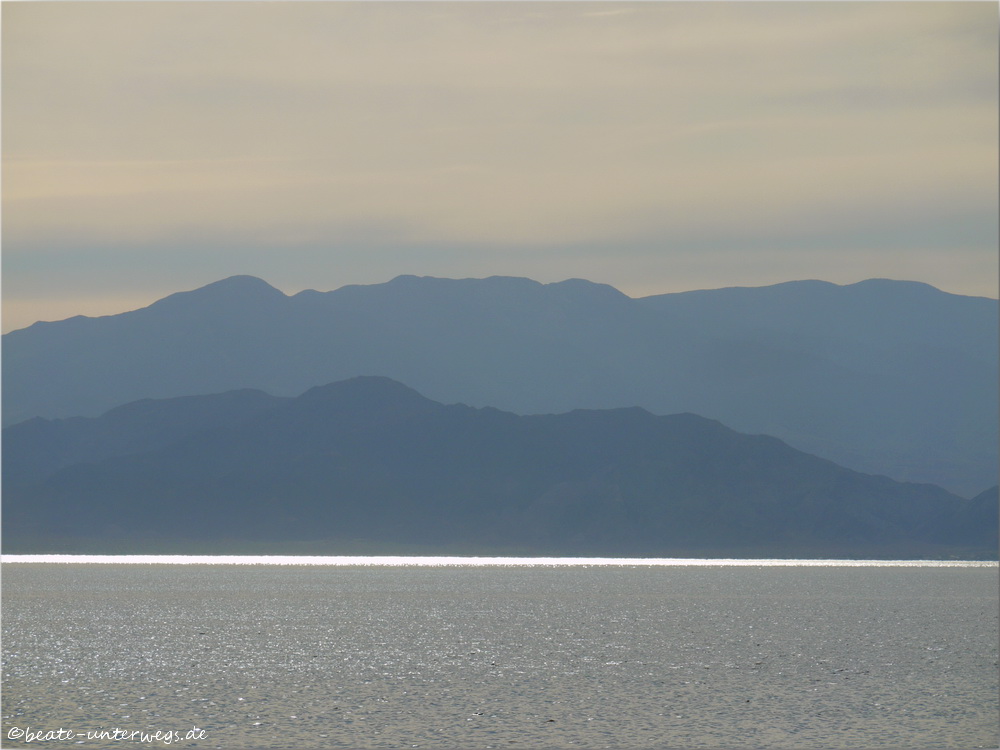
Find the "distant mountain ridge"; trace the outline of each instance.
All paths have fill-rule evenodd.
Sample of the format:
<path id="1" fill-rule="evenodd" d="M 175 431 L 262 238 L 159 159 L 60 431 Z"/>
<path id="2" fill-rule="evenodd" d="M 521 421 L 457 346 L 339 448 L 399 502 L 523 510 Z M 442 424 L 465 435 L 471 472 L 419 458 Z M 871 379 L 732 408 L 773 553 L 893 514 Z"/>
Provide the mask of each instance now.
<path id="1" fill-rule="evenodd" d="M 873 280 L 845 286 L 813 281 L 789 282 L 768 287 L 707 290 L 632 299 L 609 286 L 576 279 L 547 285 L 523 278 L 451 279 L 403 276 L 386 283 L 287 296 L 257 278 L 239 276 L 165 298 L 141 310 L 112 316 L 41 323 L 3 336 L 3 413 L 5 425 L 33 417 L 95 416 L 115 406 L 140 399 L 216 393 L 246 388 L 289 397 L 315 385 L 362 375 L 382 375 L 404 382 L 437 401 L 496 407 L 522 414 L 639 406 L 657 414 L 695 412 L 743 432 L 772 434 L 799 448 L 858 470 L 944 486 L 967 497 L 997 483 L 997 300 L 952 295 L 915 282 Z"/>
<path id="2" fill-rule="evenodd" d="M 3 551 L 71 551 L 78 548 L 178 551 L 226 548 L 288 550 L 305 543 L 333 554 L 360 540 L 379 550 L 409 545 L 485 554 L 499 549 L 528 554 L 622 555 L 627 556 L 996 557 L 997 505 L 994 492 L 966 501 L 936 486 L 907 484 L 855 472 L 793 449 L 775 438 L 739 434 L 712 420 L 689 414 L 655 416 L 639 408 L 574 411 L 557 415 L 521 416 L 491 408 L 439 404 L 386 377 L 361 377 L 312 388 L 295 399 L 249 391 L 130 404 L 99 417 L 28 421 L 3 430 L 3 461 L 19 471 L 4 475 Z"/>

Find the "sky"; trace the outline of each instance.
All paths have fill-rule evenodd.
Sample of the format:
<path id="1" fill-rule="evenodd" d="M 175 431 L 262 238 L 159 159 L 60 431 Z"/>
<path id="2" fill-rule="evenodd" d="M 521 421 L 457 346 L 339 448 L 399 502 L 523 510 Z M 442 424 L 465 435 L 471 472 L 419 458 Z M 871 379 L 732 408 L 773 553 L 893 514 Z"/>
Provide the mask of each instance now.
<path id="1" fill-rule="evenodd" d="M 3 2 L 2 10 L 2 279 L 4 331 L 79 314 L 114 314 L 236 274 L 257 275 L 285 292 L 385 282 L 402 273 L 445 277 L 526 276 L 546 283 L 574 277 L 607 283 L 634 297 L 692 289 L 760 285 L 809 278 L 844 284 L 875 277 L 923 281 L 955 294 L 998 296 L 998 8 L 995 2 L 416 2 Z"/>

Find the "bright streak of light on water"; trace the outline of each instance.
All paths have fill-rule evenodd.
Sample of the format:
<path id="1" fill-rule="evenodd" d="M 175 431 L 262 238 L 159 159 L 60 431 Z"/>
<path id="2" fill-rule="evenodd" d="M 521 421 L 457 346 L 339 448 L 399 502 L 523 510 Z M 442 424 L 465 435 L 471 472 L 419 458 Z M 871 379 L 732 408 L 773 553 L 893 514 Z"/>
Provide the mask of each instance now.
<path id="1" fill-rule="evenodd" d="M 999 567 L 998 561 L 912 560 L 745 559 L 649 558 L 521 557 L 427 556 L 277 556 L 201 555 L 95 555 L 40 554 L 36 555 L 1 555 L 0 563 L 61 563 L 206 565 L 385 566 L 456 567 L 521 567 L 590 566 L 661 567 L 684 566 L 728 567 Z"/>

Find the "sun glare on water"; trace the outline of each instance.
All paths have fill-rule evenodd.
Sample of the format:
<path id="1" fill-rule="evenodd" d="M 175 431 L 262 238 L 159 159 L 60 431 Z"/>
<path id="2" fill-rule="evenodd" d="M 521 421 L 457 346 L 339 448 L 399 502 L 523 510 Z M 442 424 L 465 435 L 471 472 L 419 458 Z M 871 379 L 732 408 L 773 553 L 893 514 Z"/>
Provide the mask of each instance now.
<path id="1" fill-rule="evenodd" d="M 629 566 L 664 567 L 678 566 L 748 567 L 998 567 L 998 561 L 878 560 L 751 559 L 647 558 L 523 557 L 427 556 L 288 556 L 190 555 L 95 555 L 40 554 L 36 555 L 1 555 L 0 563 L 65 563 L 203 565 L 369 566 L 476 567 L 498 566 L 511 567 Z"/>

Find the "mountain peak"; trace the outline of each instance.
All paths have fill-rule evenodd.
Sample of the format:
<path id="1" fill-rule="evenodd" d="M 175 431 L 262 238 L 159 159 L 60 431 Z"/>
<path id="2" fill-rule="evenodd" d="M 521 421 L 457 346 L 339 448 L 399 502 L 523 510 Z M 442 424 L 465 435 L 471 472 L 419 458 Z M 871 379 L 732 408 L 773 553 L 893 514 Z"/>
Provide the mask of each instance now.
<path id="1" fill-rule="evenodd" d="M 859 293 L 864 293 L 870 295 L 887 294 L 906 295 L 914 299 L 921 299 L 950 294 L 930 284 L 924 282 L 881 278 L 871 278 L 851 284 L 844 285 L 844 289 L 849 289 Z"/>
<path id="2" fill-rule="evenodd" d="M 503 287 L 520 286 L 541 287 L 541 283 L 525 277 L 505 276 L 497 275 L 481 278 L 454 278 L 430 276 L 420 276 L 406 274 L 395 277 L 386 284 L 394 286 L 413 287 L 421 285 L 431 285 L 455 287 L 483 286 L 490 287 Z"/>
<path id="3" fill-rule="evenodd" d="M 233 295 L 237 294 L 242 295 L 254 294 L 274 297 L 285 296 L 282 292 L 258 277 L 247 275 L 234 275 L 193 290 L 188 294 L 197 293 L 208 293 Z"/>
<path id="4" fill-rule="evenodd" d="M 402 409 L 421 408 L 435 404 L 413 389 L 393 379 L 382 376 L 359 376 L 348 379 L 310 388 L 295 400 L 298 405 L 313 409 L 331 406 L 338 410 L 345 409 L 351 412 L 383 413 L 387 409 L 391 411 Z"/>
<path id="5" fill-rule="evenodd" d="M 187 307 L 195 308 L 222 303 L 242 302 L 256 304 L 286 298 L 285 294 L 261 279 L 250 275 L 235 275 L 192 290 L 172 294 L 150 305 L 148 309 L 158 308 Z"/>
<path id="6" fill-rule="evenodd" d="M 579 278 L 571 278 L 545 285 L 552 289 L 571 294 L 600 295 L 605 298 L 610 299 L 616 298 L 626 300 L 632 299 L 612 285 L 601 283 Z"/>
<path id="7" fill-rule="evenodd" d="M 403 396 L 421 399 L 425 398 L 413 389 L 391 378 L 383 376 L 363 375 L 310 388 L 299 397 L 308 400 L 324 400 L 337 397 L 355 397 L 367 395 L 378 396 Z"/>

